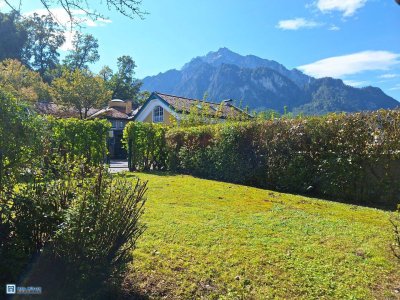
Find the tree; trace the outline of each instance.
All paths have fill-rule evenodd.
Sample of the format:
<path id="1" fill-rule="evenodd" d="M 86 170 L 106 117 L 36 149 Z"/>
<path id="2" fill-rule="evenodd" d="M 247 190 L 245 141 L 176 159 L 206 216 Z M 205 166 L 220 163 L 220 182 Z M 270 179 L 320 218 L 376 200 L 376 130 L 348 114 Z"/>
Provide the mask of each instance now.
<path id="1" fill-rule="evenodd" d="M 81 119 L 86 119 L 89 109 L 103 106 L 107 101 L 111 99 L 111 92 L 106 87 L 104 80 L 99 76 L 95 76 L 89 71 L 76 69 L 72 71 L 64 69 L 61 77 L 54 80 L 52 84 L 55 91 L 55 96 L 58 102 L 66 106 L 75 108 L 80 114 Z"/>
<path id="2" fill-rule="evenodd" d="M 151 93 L 150 91 L 143 91 L 138 93 L 136 98 L 137 102 L 137 103 L 139 106 L 144 104 L 148 99 L 150 97 Z"/>
<path id="3" fill-rule="evenodd" d="M 64 60 L 64 64 L 71 70 L 78 69 L 88 69 L 88 64 L 94 63 L 100 59 L 98 51 L 98 41 L 93 35 L 89 34 L 83 34 L 78 31 L 74 37 L 73 44 L 73 48 Z"/>
<path id="4" fill-rule="evenodd" d="M 13 95 L 16 99 L 27 102 L 47 101 L 51 100 L 51 95 L 50 88 L 42 79 L 38 73 L 30 70 L 18 60 L 7 59 L 0 63 L 0 87 L 5 91 Z"/>
<path id="5" fill-rule="evenodd" d="M 107 86 L 112 92 L 112 97 L 115 99 L 136 99 L 140 89 L 142 83 L 138 80 L 134 78 L 136 64 L 130 56 L 123 56 L 118 58 L 118 70 L 114 75 L 110 67 L 104 67 L 100 73 L 102 77 L 106 80 Z"/>
<path id="6" fill-rule="evenodd" d="M 42 77 L 45 75 L 46 71 L 50 70 L 56 67 L 59 62 L 59 55 L 58 50 L 65 41 L 64 32 L 58 24 L 53 20 L 51 16 L 47 15 L 40 16 L 36 13 L 25 21 L 25 25 L 28 32 L 28 40 L 25 51 L 26 58 L 30 66 L 35 70 L 37 70 Z"/>
<path id="7" fill-rule="evenodd" d="M 100 70 L 99 75 L 100 76 L 107 82 L 110 81 L 113 75 L 113 73 L 112 69 L 108 66 L 105 66 Z"/>
<path id="8" fill-rule="evenodd" d="M 20 18 L 17 13 L 13 12 L 9 14 L 0 13 L 0 61 L 9 58 L 15 59 L 22 60 L 23 56 L 23 52 L 24 46 L 27 41 L 27 32 L 20 22 Z"/>

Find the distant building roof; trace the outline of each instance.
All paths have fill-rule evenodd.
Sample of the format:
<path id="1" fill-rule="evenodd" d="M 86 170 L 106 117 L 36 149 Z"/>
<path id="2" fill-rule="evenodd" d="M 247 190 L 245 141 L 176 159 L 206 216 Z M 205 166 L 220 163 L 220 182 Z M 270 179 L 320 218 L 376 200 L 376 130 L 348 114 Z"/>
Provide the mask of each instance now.
<path id="1" fill-rule="evenodd" d="M 37 113 L 45 115 L 51 115 L 56 117 L 65 118 L 80 118 L 80 114 L 78 110 L 75 109 L 70 107 L 66 107 L 52 102 L 38 102 L 34 104 L 34 109 Z M 99 111 L 99 109 L 90 109 L 86 115 L 90 116 Z"/>
<path id="2" fill-rule="evenodd" d="M 197 108 L 203 109 L 207 107 L 210 115 L 216 115 L 218 112 L 220 118 L 225 118 L 229 117 L 242 116 L 244 114 L 249 117 L 251 116 L 244 111 L 237 107 L 232 104 L 232 100 L 225 100 L 220 103 L 216 103 L 212 102 L 195 99 L 155 92 L 156 93 L 151 94 L 157 96 L 166 102 L 178 113 L 189 113 L 193 106 L 197 106 Z M 148 98 L 152 100 L 152 97 Z"/>

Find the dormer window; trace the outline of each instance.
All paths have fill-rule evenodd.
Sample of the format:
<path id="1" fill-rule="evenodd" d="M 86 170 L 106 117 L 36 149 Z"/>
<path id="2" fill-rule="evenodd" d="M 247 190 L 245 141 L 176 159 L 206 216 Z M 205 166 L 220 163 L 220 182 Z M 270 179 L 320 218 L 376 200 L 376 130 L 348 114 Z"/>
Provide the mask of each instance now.
<path id="1" fill-rule="evenodd" d="M 153 110 L 153 122 L 156 123 L 163 122 L 164 120 L 164 109 L 160 106 L 156 106 Z"/>

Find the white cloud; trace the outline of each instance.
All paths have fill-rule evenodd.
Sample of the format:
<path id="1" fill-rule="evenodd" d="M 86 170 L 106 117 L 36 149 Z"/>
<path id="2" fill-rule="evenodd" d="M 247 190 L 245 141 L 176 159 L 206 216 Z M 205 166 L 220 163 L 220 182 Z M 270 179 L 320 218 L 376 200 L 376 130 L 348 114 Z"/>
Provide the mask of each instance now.
<path id="1" fill-rule="evenodd" d="M 361 87 L 368 86 L 370 83 L 367 81 L 363 81 L 347 80 L 342 81 L 347 85 L 355 87 Z"/>
<path id="2" fill-rule="evenodd" d="M 393 87 L 388 90 L 400 90 L 400 84 L 398 84 Z"/>
<path id="3" fill-rule="evenodd" d="M 303 18 L 294 18 L 296 19 L 281 20 L 276 27 L 283 30 L 297 30 L 303 28 L 312 28 L 322 25 L 318 23 L 310 20 L 307 20 Z"/>
<path id="4" fill-rule="evenodd" d="M 357 10 L 361 8 L 366 4 L 367 0 L 317 0 L 316 4 L 319 10 L 325 13 L 325 12 L 338 11 L 342 12 L 344 17 L 348 17 L 353 15 Z"/>
<path id="5" fill-rule="evenodd" d="M 346 55 L 327 58 L 316 62 L 298 67 L 302 71 L 307 74 L 318 78 L 325 77 L 340 77 L 360 73 L 365 71 L 380 70 L 388 70 L 393 66 L 400 63 L 400 54 L 398 54 L 386 51 L 364 51 L 357 53 Z"/>
<path id="6" fill-rule="evenodd" d="M 71 27 L 71 22 L 70 17 L 66 11 L 62 8 L 51 8 L 50 10 L 53 17 L 58 23 L 64 27 L 65 31 L 65 39 L 66 39 L 65 43 L 61 46 L 61 50 L 66 51 L 72 49 L 72 42 L 76 31 L 73 28 L 74 26 Z M 85 12 L 82 10 L 75 9 L 77 10 L 70 10 L 76 22 L 84 26 L 93 27 L 103 26 L 107 24 L 112 22 L 111 20 L 105 19 L 100 18 L 94 21 L 88 18 Z M 36 9 L 38 10 L 31 11 L 24 14 L 26 16 L 32 16 L 35 12 L 39 15 L 50 15 L 49 11 L 45 9 Z"/>
<path id="7" fill-rule="evenodd" d="M 395 78 L 400 76 L 398 74 L 394 74 L 388 73 L 390 74 L 384 74 L 379 76 L 379 78 L 386 79 L 390 79 Z"/>
<path id="8" fill-rule="evenodd" d="M 341 28 L 335 25 L 331 25 L 328 29 L 328 30 L 333 31 L 339 31 L 340 29 Z"/>

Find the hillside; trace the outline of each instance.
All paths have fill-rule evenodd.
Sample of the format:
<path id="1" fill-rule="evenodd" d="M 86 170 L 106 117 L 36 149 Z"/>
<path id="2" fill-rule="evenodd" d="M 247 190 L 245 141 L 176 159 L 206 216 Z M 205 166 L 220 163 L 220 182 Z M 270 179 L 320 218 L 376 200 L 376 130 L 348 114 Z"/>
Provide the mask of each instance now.
<path id="1" fill-rule="evenodd" d="M 391 255 L 390 246 L 392 237 L 389 213 L 379 210 L 280 193 L 233 184 L 200 179 L 183 175 L 134 173 L 140 178 L 149 181 L 148 199 L 143 220 L 148 227 L 138 242 L 131 271 L 125 284 L 127 294 L 137 293 L 152 299 L 395 299 L 400 277 L 398 272 L 399 262 Z M 129 172 L 126 176 L 135 176 Z"/>
<path id="2" fill-rule="evenodd" d="M 224 47 L 215 52 L 210 52 L 205 56 L 195 58 L 183 66 L 181 70 L 171 70 L 157 75 L 144 78 L 142 90 L 156 91 L 183 96 L 202 99 L 205 92 L 212 101 L 220 101 L 224 99 L 234 99 L 236 103 L 257 110 L 273 109 L 282 112 L 285 106 L 291 111 L 296 113 L 317 114 L 323 114 L 329 112 L 352 112 L 385 108 L 394 108 L 399 106 L 399 102 L 385 94 L 379 88 L 369 87 L 360 89 L 345 85 L 341 79 L 326 78 L 318 79 L 306 75 L 296 69 L 289 70 L 277 62 L 271 60 L 263 59 L 253 55 L 242 56 Z"/>

